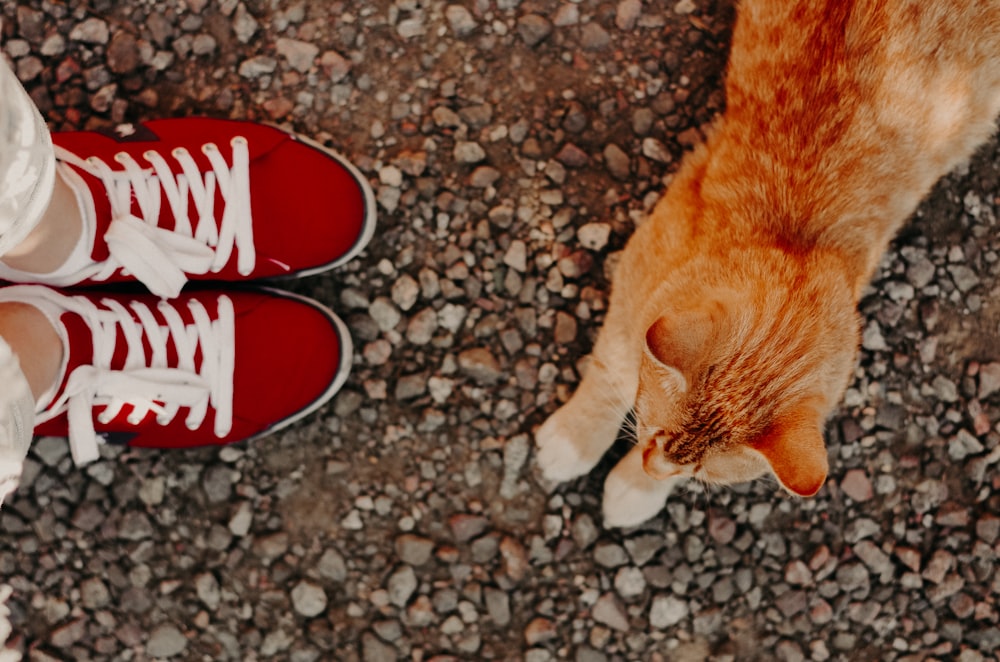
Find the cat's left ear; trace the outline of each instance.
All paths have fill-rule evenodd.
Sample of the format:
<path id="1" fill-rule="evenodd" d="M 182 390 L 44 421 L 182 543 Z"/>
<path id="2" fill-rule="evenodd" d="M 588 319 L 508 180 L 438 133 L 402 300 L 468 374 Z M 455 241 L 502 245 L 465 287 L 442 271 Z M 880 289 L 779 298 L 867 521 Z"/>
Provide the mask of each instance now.
<path id="1" fill-rule="evenodd" d="M 713 342 L 726 334 L 735 308 L 738 304 L 735 295 L 724 291 L 718 291 L 689 307 L 658 318 L 646 331 L 646 349 L 656 361 L 685 375 L 689 375 L 706 360 L 706 353 L 711 351 Z"/>
<path id="2" fill-rule="evenodd" d="M 774 474 L 785 489 L 798 496 L 807 497 L 815 495 L 824 484 L 828 473 L 828 457 L 822 433 L 822 418 L 810 407 L 806 406 L 784 415 L 767 429 L 751 446 L 766 458 Z"/>

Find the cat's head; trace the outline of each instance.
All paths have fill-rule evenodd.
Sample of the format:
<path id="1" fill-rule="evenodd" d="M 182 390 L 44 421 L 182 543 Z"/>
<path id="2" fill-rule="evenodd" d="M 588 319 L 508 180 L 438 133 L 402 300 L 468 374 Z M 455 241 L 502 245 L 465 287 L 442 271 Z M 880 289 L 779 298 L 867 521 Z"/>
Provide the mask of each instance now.
<path id="1" fill-rule="evenodd" d="M 856 356 L 859 328 L 853 300 L 838 291 L 828 291 L 821 285 L 802 283 L 779 290 L 714 288 L 678 295 L 646 332 L 636 405 L 638 443 L 643 447 L 644 469 L 656 479 L 684 476 L 715 484 L 732 484 L 772 473 L 786 490 L 800 496 L 813 496 L 824 484 L 829 466 L 822 432 L 824 420 L 845 389 Z"/>

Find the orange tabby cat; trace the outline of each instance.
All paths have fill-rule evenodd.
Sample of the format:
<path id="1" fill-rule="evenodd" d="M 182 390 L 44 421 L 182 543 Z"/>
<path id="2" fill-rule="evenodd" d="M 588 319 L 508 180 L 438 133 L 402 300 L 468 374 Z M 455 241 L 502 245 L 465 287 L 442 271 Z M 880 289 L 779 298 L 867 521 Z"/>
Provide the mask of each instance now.
<path id="1" fill-rule="evenodd" d="M 658 513 L 676 482 L 688 477 L 719 485 L 752 479 L 770 471 L 790 493 L 810 497 L 822 487 L 829 467 L 821 428 L 849 382 L 859 343 L 858 298 L 893 235 L 937 179 L 957 165 L 993 133 L 1000 108 L 1000 2 L 993 0 L 744 0 L 739 4 L 726 83 L 727 109 L 704 144 L 687 157 L 666 194 L 626 247 L 615 277 L 610 308 L 585 377 L 573 397 L 537 430 L 538 462 L 547 479 L 566 480 L 589 471 L 615 439 L 625 413 L 635 407 L 638 443 L 608 477 L 604 495 L 604 521 L 611 526 L 635 525 Z"/>

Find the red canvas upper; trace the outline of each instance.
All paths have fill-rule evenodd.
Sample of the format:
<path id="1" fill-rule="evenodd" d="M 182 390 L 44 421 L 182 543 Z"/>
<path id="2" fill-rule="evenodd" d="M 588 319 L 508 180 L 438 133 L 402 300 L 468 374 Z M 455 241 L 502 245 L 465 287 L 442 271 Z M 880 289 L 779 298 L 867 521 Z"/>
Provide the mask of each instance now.
<path id="1" fill-rule="evenodd" d="M 17 286 L 0 289 L 0 298 L 26 301 L 50 312 L 61 310 L 57 321 L 64 328 L 68 352 L 65 373 L 49 408 L 38 417 L 35 434 L 74 437 L 73 425 L 67 415 L 74 405 L 63 402 L 82 377 L 93 387 L 91 413 L 95 432 L 109 441 L 135 446 L 169 448 L 227 444 L 267 433 L 292 422 L 323 405 L 339 388 L 349 371 L 351 344 L 343 324 L 328 309 L 310 300 L 272 290 L 194 291 L 166 303 L 153 295 L 87 294 L 67 296 L 41 286 Z M 145 387 L 117 396 L 140 404 L 124 404 L 111 421 L 101 421 L 101 415 L 116 408 L 106 385 L 122 375 L 156 382 L 160 373 L 149 372 L 149 368 L 172 368 L 163 374 L 162 383 L 173 382 L 185 368 L 179 364 L 176 336 L 170 331 L 164 307 L 175 310 L 190 334 L 196 334 L 194 310 L 200 304 L 213 324 L 222 317 L 219 309 L 231 301 L 233 322 L 230 335 L 223 329 L 210 340 L 198 335 L 193 367 L 183 379 L 200 388 L 204 385 L 206 347 L 215 341 L 233 350 L 232 401 L 211 400 L 204 416 L 194 430 L 187 425 L 191 406 L 181 406 L 169 422 L 158 422 L 156 411 L 147 411 L 148 404 L 136 399 Z M 151 341 L 148 329 L 141 324 L 140 307 L 150 311 L 165 339 Z M 231 405 L 232 423 L 222 434 L 215 430 L 218 413 Z M 133 339 L 133 355 L 130 359 L 126 326 L 141 336 L 141 352 Z M 103 340 L 93 327 L 98 315 L 111 330 Z M 107 320 L 116 316 L 111 301 L 122 305 L 128 313 L 107 325 Z M 158 342 L 166 357 L 154 361 L 152 346 Z M 101 363 L 102 342 L 104 352 L 112 356 L 109 366 Z M 146 412 L 137 422 L 128 419 L 135 412 Z M 169 398 L 155 399 L 157 406 L 170 404 Z M 39 290 L 46 290 L 45 301 L 38 303 Z M 78 305 L 83 298 L 91 307 Z M 106 344 L 113 335 L 113 346 Z"/>
<path id="2" fill-rule="evenodd" d="M 175 177 L 186 179 L 174 149 L 186 150 L 197 166 L 202 180 L 190 188 L 202 185 L 207 173 L 212 173 L 212 163 L 203 150 L 204 145 L 214 145 L 227 166 L 234 165 L 234 140 L 245 139 L 249 156 L 249 187 L 254 265 L 250 273 L 240 273 L 236 265 L 241 251 L 237 247 L 222 268 L 203 273 L 187 272 L 187 279 L 233 281 L 317 272 L 338 264 L 357 253 L 371 236 L 374 220 L 373 194 L 366 180 L 339 155 L 276 128 L 251 122 L 196 118 L 151 120 L 142 124 L 119 126 L 115 131 L 55 133 L 52 138 L 59 155 L 63 149 L 84 160 L 95 157 L 119 174 L 125 170 L 121 154 L 128 154 L 146 173 L 155 173 L 147 152 L 159 153 Z M 61 157 L 60 161 L 83 179 L 94 198 L 96 234 L 91 255 L 96 262 L 107 260 L 110 252 L 104 238 L 112 221 L 112 209 L 105 182 L 88 168 Z M 131 192 L 131 215 L 162 228 L 175 231 L 176 219 L 165 189 L 153 181 L 151 187 L 159 196 L 159 218 L 145 219 L 133 188 Z M 106 278 L 90 275 L 80 282 L 52 284 L 69 285 L 115 282 L 134 279 L 119 267 Z M 221 185 L 215 185 L 213 222 L 217 225 L 226 208 Z M 193 193 L 187 193 L 188 216 L 196 227 L 200 219 Z"/>

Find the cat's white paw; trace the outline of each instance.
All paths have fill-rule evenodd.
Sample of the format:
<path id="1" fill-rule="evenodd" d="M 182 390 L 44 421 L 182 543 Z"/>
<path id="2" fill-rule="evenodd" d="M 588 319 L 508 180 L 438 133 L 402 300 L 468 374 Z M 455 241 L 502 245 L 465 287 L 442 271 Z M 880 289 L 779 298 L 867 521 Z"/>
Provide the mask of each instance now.
<path id="1" fill-rule="evenodd" d="M 543 476 L 546 480 L 560 482 L 567 481 L 588 473 L 600 460 L 602 453 L 586 453 L 583 441 L 564 425 L 558 411 L 549 417 L 537 431 L 535 436 L 538 449 L 537 462 Z"/>
<path id="2" fill-rule="evenodd" d="M 604 484 L 603 505 L 603 518 L 606 527 L 629 527 L 636 526 L 656 516 L 664 507 L 668 497 L 681 479 L 673 478 L 657 481 L 644 474 L 636 475 L 634 471 L 619 465 L 608 476 Z"/>

